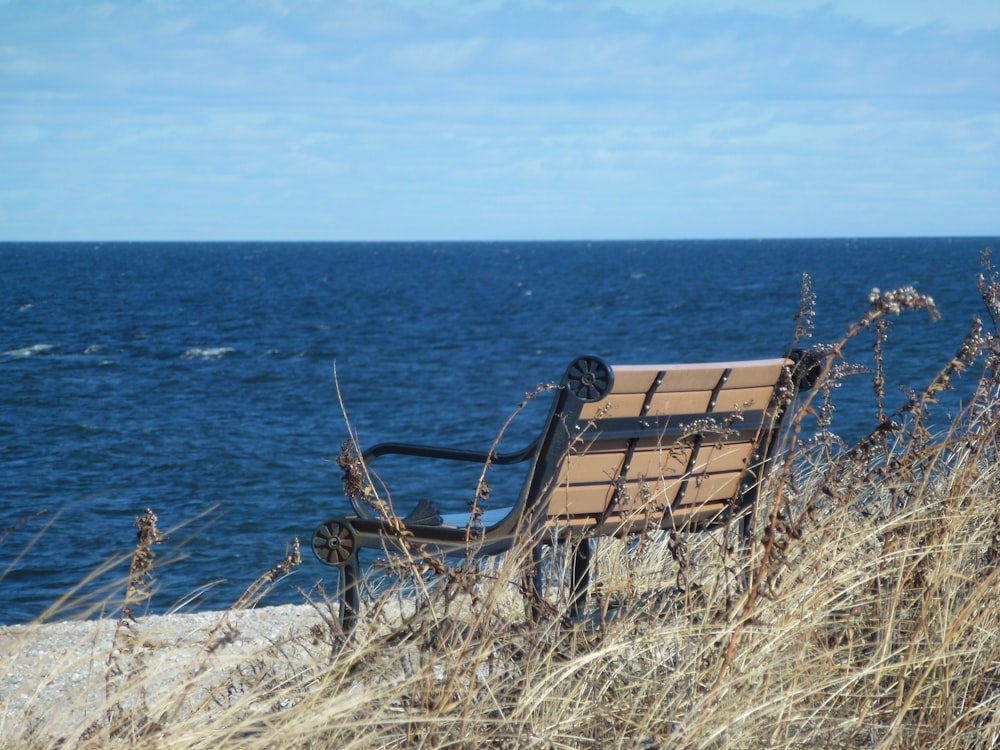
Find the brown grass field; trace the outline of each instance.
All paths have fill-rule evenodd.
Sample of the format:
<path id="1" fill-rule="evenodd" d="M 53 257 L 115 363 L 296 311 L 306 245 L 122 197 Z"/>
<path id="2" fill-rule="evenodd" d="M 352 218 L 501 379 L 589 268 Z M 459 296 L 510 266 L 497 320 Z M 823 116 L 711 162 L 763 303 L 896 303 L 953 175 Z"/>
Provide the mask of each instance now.
<path id="1" fill-rule="evenodd" d="M 746 551 L 728 530 L 697 534 L 658 532 L 629 540 L 600 539 L 597 544 L 598 585 L 584 621 L 570 622 L 557 588 L 538 623 L 526 623 L 519 583 L 524 550 L 516 549 L 487 566 L 444 562 L 445 574 L 429 578 L 413 560 L 395 561 L 390 582 L 369 588 L 361 625 L 349 638 L 338 630 L 333 603 L 315 590 L 301 607 L 273 608 L 269 629 L 259 625 L 269 609 L 252 610 L 268 585 L 299 562 L 297 547 L 253 584 L 230 611 L 189 616 L 128 618 L 147 601 L 155 575 L 156 518 L 143 516 L 130 574 L 108 607 L 123 614 L 117 621 L 11 627 L 0 631 L 0 655 L 7 678 L 0 688 L 0 747 L 5 748 L 551 748 L 993 748 L 1000 742 L 1000 283 L 985 256 L 980 288 L 986 314 L 955 353 L 944 353 L 939 374 L 891 412 L 881 366 L 895 316 L 922 310 L 936 315 L 932 301 L 911 289 L 871 293 L 871 306 L 836 344 L 815 347 L 828 364 L 824 381 L 790 413 L 782 450 L 757 509 L 756 535 Z M 874 347 L 875 421 L 870 434 L 849 446 L 829 431 L 838 383 L 859 376 L 850 361 L 852 346 Z M 958 383 L 970 397 L 944 427 L 929 428 L 938 394 Z M 796 340 L 809 333 L 811 297 L 806 279 Z"/>

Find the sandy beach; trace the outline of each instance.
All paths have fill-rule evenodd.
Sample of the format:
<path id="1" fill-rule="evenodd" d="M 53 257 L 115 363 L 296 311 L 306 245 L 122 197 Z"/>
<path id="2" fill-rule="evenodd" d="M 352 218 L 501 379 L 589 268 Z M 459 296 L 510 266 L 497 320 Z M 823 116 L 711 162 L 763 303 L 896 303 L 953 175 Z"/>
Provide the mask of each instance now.
<path id="1" fill-rule="evenodd" d="M 107 619 L 7 626 L 0 629 L 0 737 L 5 747 L 10 739 L 34 731 L 56 734 L 96 721 L 115 700 L 136 700 L 140 697 L 115 689 L 125 678 L 114 673 L 116 664 L 124 671 L 140 670 L 141 699 L 151 707 L 183 693 L 188 701 L 195 702 L 230 679 L 230 675 L 273 649 L 281 649 L 286 659 L 309 658 L 300 645 L 310 642 L 310 629 L 323 624 L 317 611 L 308 605 L 287 605 L 234 612 L 206 612 L 142 617 L 130 626 L 135 639 L 129 652 L 118 654 L 109 666 L 116 621 Z M 181 680 L 190 680 L 193 687 L 189 692 L 179 687 Z"/>

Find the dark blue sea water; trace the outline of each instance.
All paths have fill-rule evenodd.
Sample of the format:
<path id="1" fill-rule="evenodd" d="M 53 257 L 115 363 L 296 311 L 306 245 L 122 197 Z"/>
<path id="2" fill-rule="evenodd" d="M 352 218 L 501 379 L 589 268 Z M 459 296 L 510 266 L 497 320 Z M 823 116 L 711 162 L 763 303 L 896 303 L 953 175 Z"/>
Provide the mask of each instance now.
<path id="1" fill-rule="evenodd" d="M 261 573 L 280 560 L 294 536 L 303 541 L 303 564 L 269 594 L 264 603 L 301 601 L 299 590 L 337 577 L 312 559 L 307 540 L 317 523 L 346 508 L 334 459 L 348 433 L 338 403 L 335 369 L 352 424 L 364 445 L 391 439 L 486 448 L 523 396 L 541 382 L 558 379 L 572 357 L 591 352 L 614 362 L 688 361 L 779 356 L 791 343 L 802 273 L 810 273 L 817 299 L 815 341 L 832 341 L 865 310 L 869 290 L 911 285 L 934 297 L 944 316 L 935 324 L 922 314 L 907 314 L 896 323 L 891 340 L 890 382 L 920 387 L 953 353 L 981 306 L 976 291 L 979 253 L 997 238 L 785 241 L 366 244 L 237 243 L 233 244 L 0 244 L 0 535 L 0 624 L 31 620 L 90 575 L 75 596 L 116 601 L 123 564 L 95 573 L 106 560 L 129 551 L 135 537 L 134 517 L 151 507 L 169 536 L 158 552 L 152 611 L 226 607 Z M 476 478 L 408 464 L 390 474 L 398 507 L 426 494 L 447 510 L 462 510 Z M 870 380 L 858 378 L 841 388 L 834 429 L 849 437 L 868 429 L 873 409 Z M 501 449 L 520 447 L 532 434 L 544 409 L 537 403 L 516 422 Z M 517 479 L 499 476 L 490 479 L 500 495 Z M 855 358 L 864 362 L 870 337 L 854 345 Z"/>

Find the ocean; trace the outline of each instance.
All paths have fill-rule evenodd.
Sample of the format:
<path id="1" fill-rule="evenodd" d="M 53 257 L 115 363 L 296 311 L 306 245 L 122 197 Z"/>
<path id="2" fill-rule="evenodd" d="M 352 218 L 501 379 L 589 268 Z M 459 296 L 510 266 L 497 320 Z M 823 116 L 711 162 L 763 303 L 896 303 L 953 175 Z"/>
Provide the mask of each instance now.
<path id="1" fill-rule="evenodd" d="M 273 587 L 263 604 L 298 602 L 318 581 L 333 589 L 337 573 L 314 560 L 307 544 L 315 525 L 348 509 L 335 460 L 351 426 L 364 446 L 389 440 L 486 449 L 524 397 L 541 383 L 557 380 L 574 356 L 594 353 L 613 363 L 708 361 L 780 356 L 792 342 L 803 274 L 808 272 L 816 299 L 812 344 L 835 341 L 866 310 L 869 291 L 910 285 L 933 297 L 942 314 L 936 323 L 923 313 L 906 313 L 892 324 L 887 357 L 890 408 L 905 401 L 898 388 L 920 388 L 955 353 L 974 316 L 985 311 L 975 289 L 982 249 L 997 246 L 997 237 L 722 241 L 418 243 L 0 243 L 0 624 L 30 621 L 69 594 L 62 617 L 102 600 L 113 613 L 136 533 L 134 518 L 151 508 L 166 540 L 158 547 L 150 612 L 225 608 L 280 559 L 294 537 L 302 542 L 303 563 Z M 463 510 L 479 473 L 420 461 L 381 470 L 398 509 L 430 496 L 444 510 Z M 875 425 L 871 379 L 857 375 L 837 391 L 833 430 L 850 441 Z M 501 451 L 528 443 L 544 414 L 543 398 L 532 401 L 504 435 Z M 495 504 L 505 505 L 519 485 L 516 466 L 490 476 Z M 849 361 L 871 363 L 871 333 L 859 337 L 846 349 Z M 939 406 L 942 418 L 959 404 L 970 378 Z"/>

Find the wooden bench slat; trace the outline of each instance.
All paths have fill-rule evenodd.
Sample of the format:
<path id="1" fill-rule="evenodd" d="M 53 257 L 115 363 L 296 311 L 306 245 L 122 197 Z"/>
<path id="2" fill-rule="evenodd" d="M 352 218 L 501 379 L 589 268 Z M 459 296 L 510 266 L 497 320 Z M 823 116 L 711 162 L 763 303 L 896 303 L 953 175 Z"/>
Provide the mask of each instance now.
<path id="1" fill-rule="evenodd" d="M 646 392 L 640 393 L 613 393 L 601 401 L 585 404 L 581 410 L 580 418 L 585 420 L 600 417 L 638 415 L 646 399 Z M 692 391 L 654 395 L 649 413 L 695 413 L 705 411 L 711 398 L 711 390 L 706 391 Z"/>
<path id="2" fill-rule="evenodd" d="M 599 515 L 585 515 L 549 519 L 548 528 L 555 530 L 582 533 L 592 533 L 597 536 L 606 535 L 620 535 L 637 533 L 649 528 L 675 529 L 680 530 L 717 518 L 728 510 L 728 502 L 714 502 L 695 507 L 689 506 L 674 511 L 649 513 L 636 511 L 625 513 L 610 513 L 601 524 Z"/>
<path id="3" fill-rule="evenodd" d="M 734 387 L 722 387 L 716 399 L 715 410 L 722 411 L 729 411 L 739 409 L 764 409 L 771 402 L 774 392 L 774 382 L 769 385 L 763 386 L 732 388 Z M 654 404 L 656 403 L 657 395 L 654 399 Z"/>
<path id="4" fill-rule="evenodd" d="M 657 391 L 685 391 L 712 390 L 727 369 L 732 371 L 725 388 L 738 388 L 774 385 L 786 361 L 782 358 L 747 362 L 728 362 L 682 365 L 674 364 L 652 365 L 619 365 L 614 367 L 615 379 L 612 393 L 647 393 L 655 377 L 660 371 L 665 373 L 664 379 Z"/>
<path id="5" fill-rule="evenodd" d="M 644 477 L 650 480 L 681 477 L 687 473 L 692 449 L 690 445 L 664 446 L 652 443 L 636 448 L 630 463 L 629 476 L 635 478 Z M 607 451 L 596 451 L 568 457 L 560 473 L 557 486 L 584 484 L 614 481 L 620 473 L 624 456 L 624 449 Z M 701 444 L 692 473 L 697 474 L 703 472 L 711 464 L 713 471 L 744 471 L 755 446 L 751 441 L 737 443 L 711 444 Z"/>
<path id="6" fill-rule="evenodd" d="M 620 502 L 618 508 L 633 509 L 644 504 L 643 496 L 649 494 L 648 502 L 663 506 L 673 504 L 682 486 L 687 488 L 681 504 L 685 506 L 694 505 L 715 500 L 728 500 L 737 494 L 744 471 L 712 473 L 691 477 L 686 483 L 680 476 L 664 480 L 654 479 L 628 479 L 623 483 L 628 497 Z M 577 484 L 558 487 L 552 492 L 547 515 L 551 518 L 580 515 L 601 515 L 606 511 L 615 489 L 606 483 L 599 482 L 591 484 Z"/>
<path id="7" fill-rule="evenodd" d="M 713 390 L 683 391 L 658 392 L 653 395 L 647 413 L 651 415 L 662 414 L 690 414 L 707 411 Z M 581 419 L 592 419 L 599 416 L 639 415 L 646 398 L 646 393 L 635 393 L 617 394 L 613 393 L 601 401 L 585 405 L 581 412 Z M 717 396 L 715 408 L 720 411 L 728 411 L 738 408 L 764 408 L 771 400 L 774 388 L 774 383 L 770 385 L 744 388 L 722 388 Z"/>
<path id="8" fill-rule="evenodd" d="M 713 472 L 744 471 L 756 445 L 751 442 L 736 443 L 714 444 L 703 443 L 699 448 L 694 466 L 690 470 L 692 474 L 697 475 L 706 471 L 709 465 Z M 690 448 L 682 452 L 670 451 L 637 451 L 632 459 L 629 473 L 630 477 L 642 477 L 653 478 L 661 476 L 673 476 L 687 472 L 687 465 L 681 466 L 680 461 L 690 457 Z"/>

